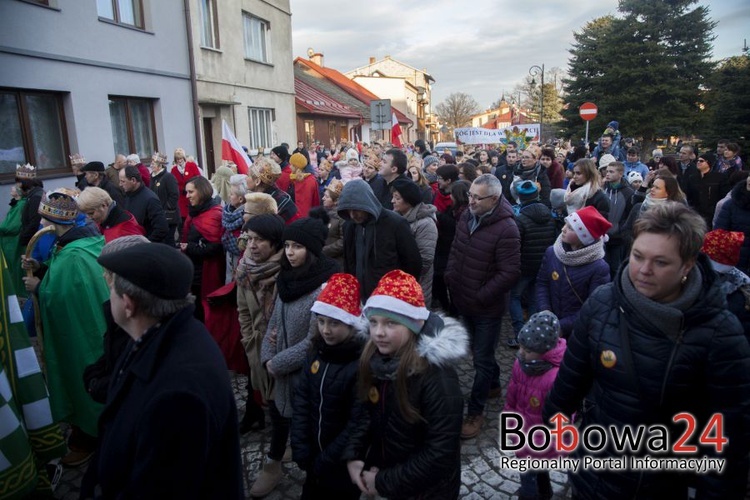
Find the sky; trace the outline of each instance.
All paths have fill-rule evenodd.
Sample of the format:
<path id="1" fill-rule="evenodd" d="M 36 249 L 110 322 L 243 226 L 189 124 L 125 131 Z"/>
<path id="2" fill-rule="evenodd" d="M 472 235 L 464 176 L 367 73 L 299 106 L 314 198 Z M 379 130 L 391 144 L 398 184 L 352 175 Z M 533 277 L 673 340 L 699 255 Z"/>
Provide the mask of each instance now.
<path id="1" fill-rule="evenodd" d="M 543 0 L 532 3 L 506 0 L 379 0 L 375 1 L 291 0 L 293 55 L 305 58 L 308 48 L 324 54 L 324 66 L 346 72 L 367 64 L 371 56 L 379 60 L 386 55 L 419 69 L 424 69 L 434 77 L 432 106 L 441 103 L 450 93 L 463 92 L 473 97 L 485 109 L 503 93 L 509 98 L 512 89 L 526 78 L 532 65 L 545 65 L 545 71 L 557 67 L 565 71 L 575 33 L 593 19 L 611 14 L 617 15 L 617 0 Z M 713 0 L 699 2 L 709 8 L 709 17 L 716 22 L 713 58 L 718 59 L 742 54 L 743 40 L 750 37 L 750 0 Z"/>

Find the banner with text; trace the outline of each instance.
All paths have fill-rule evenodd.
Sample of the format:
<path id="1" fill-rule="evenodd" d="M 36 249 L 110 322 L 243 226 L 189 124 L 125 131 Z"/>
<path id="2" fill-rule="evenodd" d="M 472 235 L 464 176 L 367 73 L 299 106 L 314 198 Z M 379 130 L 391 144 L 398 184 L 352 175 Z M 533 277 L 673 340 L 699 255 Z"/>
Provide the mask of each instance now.
<path id="1" fill-rule="evenodd" d="M 510 141 L 516 141 L 523 150 L 525 144 L 532 141 L 539 140 L 540 130 L 539 124 L 524 124 L 520 125 L 514 125 L 499 129 L 489 129 L 478 127 L 457 128 L 454 132 L 457 142 L 465 144 L 506 144 Z"/>

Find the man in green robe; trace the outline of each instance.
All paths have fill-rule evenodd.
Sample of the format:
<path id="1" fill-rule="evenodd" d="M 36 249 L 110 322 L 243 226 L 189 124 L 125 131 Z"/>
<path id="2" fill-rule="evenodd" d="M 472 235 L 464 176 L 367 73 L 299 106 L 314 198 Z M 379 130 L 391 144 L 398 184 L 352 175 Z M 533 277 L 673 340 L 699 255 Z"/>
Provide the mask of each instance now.
<path id="1" fill-rule="evenodd" d="M 39 211 L 44 226 L 52 225 L 58 238 L 49 260 L 41 265 L 33 259 L 24 259 L 24 267 L 33 269 L 36 277 L 24 278 L 26 289 L 37 293 L 42 321 L 42 344 L 47 373 L 53 419 L 71 423 L 72 431 L 68 444 L 71 452 L 62 459 L 62 463 L 70 466 L 79 465 L 88 460 L 96 447 L 97 421 L 103 405 L 93 401 L 85 389 L 82 377 L 85 367 L 93 363 L 101 356 L 103 349 L 103 337 L 106 327 L 103 306 L 109 295 L 102 269 L 96 261 L 104 244 L 104 238 L 94 225 L 76 225 L 79 213 L 75 200 L 66 194 L 52 193 L 48 199 L 40 204 Z"/>
<path id="2" fill-rule="evenodd" d="M 5 218 L 0 224 L 0 248 L 4 255 L 13 285 L 13 287 L 19 297 L 26 297 L 26 292 L 22 280 L 23 272 L 20 266 L 20 259 L 26 249 L 19 244 L 19 236 L 23 226 L 21 215 L 28 200 L 18 195 L 15 186 L 11 190 L 12 199 L 9 210 Z"/>

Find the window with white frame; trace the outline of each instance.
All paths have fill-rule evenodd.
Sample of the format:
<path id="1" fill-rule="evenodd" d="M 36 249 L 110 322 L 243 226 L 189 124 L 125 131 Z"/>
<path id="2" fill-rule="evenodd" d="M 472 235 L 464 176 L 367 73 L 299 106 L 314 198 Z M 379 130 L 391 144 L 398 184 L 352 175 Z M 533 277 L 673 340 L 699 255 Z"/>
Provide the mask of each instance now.
<path id="1" fill-rule="evenodd" d="M 141 0 L 96 0 L 98 16 L 116 23 L 139 28 L 144 30 L 143 7 Z"/>
<path id="2" fill-rule="evenodd" d="M 201 46 L 209 48 L 218 49 L 220 48 L 219 41 L 218 20 L 216 4 L 216 0 L 200 0 L 201 30 Z"/>
<path id="3" fill-rule="evenodd" d="M 274 114 L 273 109 L 255 108 L 248 107 L 250 138 L 249 149 L 260 149 L 273 147 L 273 139 L 272 126 Z"/>
<path id="4" fill-rule="evenodd" d="M 270 23 L 247 13 L 243 13 L 245 57 L 252 60 L 268 63 L 271 63 L 270 50 L 270 39 L 269 35 L 270 27 Z"/>

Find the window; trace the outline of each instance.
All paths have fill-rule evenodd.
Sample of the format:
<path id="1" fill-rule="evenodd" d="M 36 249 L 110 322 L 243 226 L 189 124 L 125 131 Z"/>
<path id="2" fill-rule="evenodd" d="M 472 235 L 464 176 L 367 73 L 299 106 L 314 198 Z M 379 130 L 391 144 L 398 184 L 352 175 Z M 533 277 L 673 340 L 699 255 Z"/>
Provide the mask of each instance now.
<path id="1" fill-rule="evenodd" d="M 215 49 L 219 49 L 218 21 L 216 7 L 216 0 L 200 0 L 201 28 L 201 46 Z"/>
<path id="2" fill-rule="evenodd" d="M 308 145 L 313 143 L 315 139 L 315 125 L 313 120 L 304 120 L 305 140 Z"/>
<path id="3" fill-rule="evenodd" d="M 252 108 L 248 108 L 249 118 L 250 140 L 250 149 L 260 149 L 273 147 L 273 136 L 272 131 L 273 113 L 273 109 Z"/>
<path id="4" fill-rule="evenodd" d="M 0 89 L 0 178 L 8 179 L 14 177 L 16 164 L 30 163 L 46 173 L 53 173 L 54 171 L 67 172 L 69 151 L 63 109 L 62 94 L 10 89 Z"/>
<path id="5" fill-rule="evenodd" d="M 155 133 L 153 107 L 152 100 L 139 98 L 117 97 L 109 96 L 109 104 L 115 154 L 137 154 L 142 158 L 150 157 L 158 148 Z"/>
<path id="6" fill-rule="evenodd" d="M 99 17 L 110 20 L 116 23 L 144 29 L 142 0 L 97 0 L 97 10 Z"/>
<path id="7" fill-rule="evenodd" d="M 269 34 L 270 26 L 268 22 L 252 16 L 248 14 L 243 14 L 244 24 L 244 33 L 245 55 L 246 58 L 267 63 L 271 63 L 269 46 L 270 42 Z"/>

